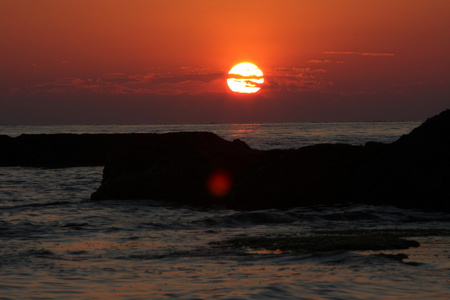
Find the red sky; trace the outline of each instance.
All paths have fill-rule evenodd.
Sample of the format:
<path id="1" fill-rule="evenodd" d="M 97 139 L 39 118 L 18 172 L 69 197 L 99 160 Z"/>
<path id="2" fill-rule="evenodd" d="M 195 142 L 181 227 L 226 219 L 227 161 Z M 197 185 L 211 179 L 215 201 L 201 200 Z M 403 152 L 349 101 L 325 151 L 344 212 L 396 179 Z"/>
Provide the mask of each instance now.
<path id="1" fill-rule="evenodd" d="M 1 0 L 0 8 L 0 124 L 73 124 L 126 123 L 281 122 L 322 121 L 422 120 L 450 107 L 450 0 L 390 0 L 366 1 L 310 0 L 244 1 L 178 0 L 156 1 L 134 0 Z M 265 85 L 254 95 L 233 94 L 226 85 L 227 73 L 234 64 L 248 60 L 259 66 L 264 73 Z"/>

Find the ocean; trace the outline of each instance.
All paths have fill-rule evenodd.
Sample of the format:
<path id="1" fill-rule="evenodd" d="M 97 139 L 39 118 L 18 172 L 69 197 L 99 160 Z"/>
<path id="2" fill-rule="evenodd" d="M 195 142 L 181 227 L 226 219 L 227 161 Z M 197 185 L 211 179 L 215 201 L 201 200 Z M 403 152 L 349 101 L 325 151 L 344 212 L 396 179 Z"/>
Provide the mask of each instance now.
<path id="1" fill-rule="evenodd" d="M 15 167 L 0 167 L 0 299 L 291 299 L 450 299 L 450 236 L 435 234 L 413 236 L 415 232 L 421 230 L 435 231 L 450 230 L 450 214 L 441 212 L 433 212 L 385 206 L 356 205 L 299 207 L 286 210 L 237 211 L 223 208 L 200 208 L 177 205 L 157 199 L 89 201 L 90 194 L 99 187 L 102 177 L 102 167 L 85 167 L 50 169 Z M 22 134 L 55 133 L 110 133 L 198 131 L 211 131 L 228 140 L 241 139 L 256 149 L 291 149 L 319 143 L 344 143 L 359 145 L 372 141 L 389 143 L 419 126 L 420 122 L 357 122 L 351 123 L 201 124 L 126 125 L 0 126 L 0 134 L 14 136 Z M 399 250 L 359 251 L 296 252 L 246 248 L 218 247 L 221 242 L 230 239 L 257 236 L 312 236 L 327 231 L 347 232 L 353 230 L 395 230 L 413 232 L 407 238 L 420 242 L 420 247 Z M 392 259 L 392 255 L 404 254 L 405 260 Z"/>

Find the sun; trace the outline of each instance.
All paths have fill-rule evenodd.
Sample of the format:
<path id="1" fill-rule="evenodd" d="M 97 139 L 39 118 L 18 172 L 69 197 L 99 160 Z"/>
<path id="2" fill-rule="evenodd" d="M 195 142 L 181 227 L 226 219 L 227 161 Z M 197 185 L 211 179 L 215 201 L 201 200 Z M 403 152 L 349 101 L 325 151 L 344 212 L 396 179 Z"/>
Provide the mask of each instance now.
<path id="1" fill-rule="evenodd" d="M 239 93 L 255 93 L 260 90 L 260 86 L 264 83 L 263 72 L 255 65 L 251 63 L 247 62 L 243 62 L 238 64 L 231 68 L 229 72 L 229 78 L 227 79 L 227 83 L 231 91 Z"/>

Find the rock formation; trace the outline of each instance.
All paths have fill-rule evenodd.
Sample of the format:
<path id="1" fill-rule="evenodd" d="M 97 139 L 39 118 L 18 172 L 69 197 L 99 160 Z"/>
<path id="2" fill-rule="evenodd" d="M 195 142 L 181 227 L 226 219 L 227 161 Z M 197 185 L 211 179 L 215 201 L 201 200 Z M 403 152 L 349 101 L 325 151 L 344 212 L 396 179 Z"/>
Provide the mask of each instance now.
<path id="1" fill-rule="evenodd" d="M 439 210 L 450 210 L 450 110 L 429 119 L 422 125 L 392 144 L 368 143 L 364 146 L 355 146 L 340 144 L 324 144 L 305 147 L 295 150 L 258 151 L 250 149 L 242 141 L 228 142 L 208 133 L 184 133 L 164 135 L 167 140 L 156 148 L 136 149 L 111 157 L 105 167 L 103 184 L 91 199 L 106 199 L 110 198 L 133 199 L 140 198 L 165 199 L 185 204 L 198 205 L 224 204 L 237 209 L 283 208 L 303 205 L 352 203 L 390 204 L 399 206 Z M 208 178 L 218 170 L 226 170 L 231 179 L 231 187 L 228 193 L 218 197 L 208 190 Z"/>
<path id="2" fill-rule="evenodd" d="M 168 200 L 183 204 L 207 206 L 222 205 L 238 209 L 282 208 L 305 205 L 357 203 L 386 204 L 435 210 L 450 210 L 450 110 L 440 113 L 392 144 L 368 143 L 362 147 L 342 144 L 324 144 L 309 146 L 293 150 L 278 150 L 262 151 L 251 149 L 242 141 L 226 141 L 212 133 L 202 132 L 155 134 L 71 135 L 23 135 L 16 138 L 0 136 L 0 166 L 13 166 L 63 167 L 89 165 L 105 165 L 102 183 L 98 190 L 90 196 L 93 200 L 110 199 L 153 199 Z"/>

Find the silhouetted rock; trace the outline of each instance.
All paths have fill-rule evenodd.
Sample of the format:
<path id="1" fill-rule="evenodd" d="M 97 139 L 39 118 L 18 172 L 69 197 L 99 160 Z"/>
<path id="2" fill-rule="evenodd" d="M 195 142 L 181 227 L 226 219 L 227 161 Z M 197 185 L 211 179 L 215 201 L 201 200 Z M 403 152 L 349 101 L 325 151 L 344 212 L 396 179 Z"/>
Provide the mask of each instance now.
<path id="1" fill-rule="evenodd" d="M 373 169 L 379 180 L 374 180 L 381 188 L 373 195 L 379 198 L 387 197 L 389 203 L 405 206 L 450 210 L 450 111 L 446 110 L 438 115 L 430 118 L 417 128 L 390 145 L 389 150 L 379 157 Z"/>
<path id="2" fill-rule="evenodd" d="M 261 151 L 251 150 L 248 146 L 230 147 L 238 142 L 226 142 L 217 137 L 203 144 L 193 144 L 189 150 L 162 146 L 165 150 L 157 153 L 148 150 L 127 151 L 121 156 L 112 156 L 105 168 L 103 183 L 97 192 L 93 194 L 92 199 L 136 199 L 141 198 L 164 199 L 186 204 L 202 205 L 223 204 L 236 209 L 286 208 L 295 206 L 319 204 L 356 203 L 387 204 L 409 207 L 439 210 L 449 210 L 450 164 L 448 144 L 450 115 L 448 110 L 432 118 L 393 144 L 368 143 L 364 146 L 355 146 L 340 144 L 324 144 L 305 147 L 295 150 L 283 150 Z M 212 195 L 207 187 L 208 177 L 216 170 L 227 170 L 233 180 L 230 191 L 220 197 Z M 192 139 L 192 135 L 181 133 L 177 136 L 171 136 L 176 140 L 181 138 Z"/>
<path id="3" fill-rule="evenodd" d="M 414 129 L 408 134 L 401 136 L 399 140 L 395 142 L 395 144 L 409 147 L 412 146 L 424 146 L 429 148 L 433 148 L 439 146 L 450 147 L 450 110 L 446 110 L 435 116 L 428 119 L 422 124 L 418 127 Z"/>
<path id="4" fill-rule="evenodd" d="M 110 199 L 155 199 L 175 201 L 181 204 L 209 206 L 219 204 L 238 209 L 284 208 L 303 205 L 355 203 L 386 204 L 436 210 L 450 210 L 450 111 L 447 110 L 427 121 L 392 144 L 368 143 L 362 147 L 342 144 L 320 144 L 293 150 L 280 150 L 260 151 L 251 149 L 245 142 L 238 140 L 231 142 L 207 132 L 196 132 L 157 134 L 92 134 L 24 135 L 14 138 L 0 135 L 0 166 L 19 166 L 60 167 L 105 165 L 102 183 L 98 190 L 90 196 L 93 200 Z"/>
<path id="5" fill-rule="evenodd" d="M 109 134 L 42 134 L 34 135 L 24 134 L 14 138 L 4 136 L 0 136 L 0 166 L 24 166 L 54 168 L 61 167 L 90 166 L 104 166 L 107 156 L 118 150 L 138 146 L 142 143 L 147 142 L 146 136 L 150 138 L 152 134 L 145 135 L 135 134 L 107 135 Z"/>
<path id="6" fill-rule="evenodd" d="M 91 199 L 106 199 L 110 198 L 119 199 L 166 199 L 187 204 L 207 205 L 225 203 L 226 197 L 218 197 L 209 191 L 207 187 L 209 178 L 216 172 L 224 170 L 229 174 L 231 182 L 238 178 L 255 166 L 260 165 L 266 154 L 249 148 L 244 142 L 240 141 L 229 142 L 212 133 L 198 132 L 190 133 L 172 133 L 159 135 L 153 139 L 152 143 L 141 147 L 119 152 L 108 160 L 104 170 L 104 175 L 101 187 L 92 195 Z"/>

